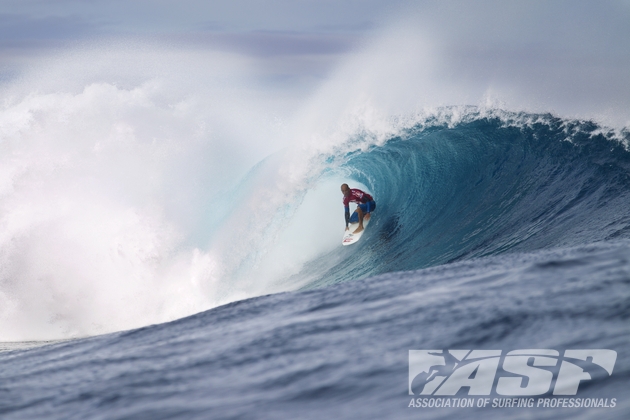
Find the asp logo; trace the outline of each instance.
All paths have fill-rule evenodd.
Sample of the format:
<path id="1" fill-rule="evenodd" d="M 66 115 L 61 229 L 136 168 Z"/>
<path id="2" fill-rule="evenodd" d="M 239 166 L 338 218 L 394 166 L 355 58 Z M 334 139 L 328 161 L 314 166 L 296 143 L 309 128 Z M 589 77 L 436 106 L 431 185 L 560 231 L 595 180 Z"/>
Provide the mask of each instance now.
<path id="1" fill-rule="evenodd" d="M 462 389 L 469 395 L 490 395 L 494 388 L 496 394 L 508 396 L 534 396 L 546 394 L 553 389 L 553 395 L 576 395 L 581 382 L 611 375 L 617 358 L 617 351 L 605 349 L 566 349 L 561 357 L 559 351 L 551 349 L 524 349 L 509 351 L 504 355 L 502 350 L 409 350 L 409 395 L 426 395 L 455 396 Z"/>

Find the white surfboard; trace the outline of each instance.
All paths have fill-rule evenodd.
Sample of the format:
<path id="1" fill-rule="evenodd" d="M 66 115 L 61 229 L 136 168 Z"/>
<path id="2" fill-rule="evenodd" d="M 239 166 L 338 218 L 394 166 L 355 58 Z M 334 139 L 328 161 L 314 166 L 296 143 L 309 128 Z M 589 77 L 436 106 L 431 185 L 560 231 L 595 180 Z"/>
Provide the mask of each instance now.
<path id="1" fill-rule="evenodd" d="M 352 233 L 359 227 L 359 223 L 354 223 L 348 225 L 349 229 L 345 231 L 343 236 L 342 245 L 345 246 L 353 244 L 359 241 L 363 234 L 366 230 L 371 218 L 367 219 L 364 219 L 363 223 L 364 229 L 360 232 L 356 234 Z"/>

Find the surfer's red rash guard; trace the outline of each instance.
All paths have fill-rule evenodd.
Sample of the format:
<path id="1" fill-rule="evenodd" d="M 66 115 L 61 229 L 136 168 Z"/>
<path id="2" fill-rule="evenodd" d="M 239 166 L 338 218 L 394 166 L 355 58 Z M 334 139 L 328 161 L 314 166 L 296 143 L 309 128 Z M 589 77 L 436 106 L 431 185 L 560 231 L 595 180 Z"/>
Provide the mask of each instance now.
<path id="1" fill-rule="evenodd" d="M 346 227 L 348 226 L 350 216 L 349 209 L 349 203 L 354 202 L 359 204 L 366 203 L 373 201 L 372 196 L 358 189 L 350 189 L 350 194 L 347 196 L 344 195 L 343 200 L 343 204 L 345 209 L 345 213 Z"/>

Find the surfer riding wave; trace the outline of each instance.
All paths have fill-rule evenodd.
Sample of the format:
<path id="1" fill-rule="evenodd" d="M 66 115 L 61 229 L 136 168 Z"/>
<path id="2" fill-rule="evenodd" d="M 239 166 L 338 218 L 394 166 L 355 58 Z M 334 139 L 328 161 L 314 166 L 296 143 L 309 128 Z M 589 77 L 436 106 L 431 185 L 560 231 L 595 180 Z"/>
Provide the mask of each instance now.
<path id="1" fill-rule="evenodd" d="M 344 194 L 343 203 L 345 211 L 346 231 L 349 229 L 349 223 L 359 223 L 358 228 L 353 233 L 358 233 L 364 230 L 363 221 L 365 220 L 369 220 L 371 211 L 375 210 L 376 204 L 372 196 L 359 189 L 352 189 L 345 183 L 341 185 L 341 192 Z M 357 207 L 354 213 L 350 217 L 349 204 L 351 202 L 357 203 Z"/>

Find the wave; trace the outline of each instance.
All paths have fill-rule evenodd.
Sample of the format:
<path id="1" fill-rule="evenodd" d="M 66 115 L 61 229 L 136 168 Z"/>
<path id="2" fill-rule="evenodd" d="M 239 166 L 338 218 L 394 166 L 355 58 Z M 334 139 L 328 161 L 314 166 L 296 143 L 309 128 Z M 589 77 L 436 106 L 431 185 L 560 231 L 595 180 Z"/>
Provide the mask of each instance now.
<path id="1" fill-rule="evenodd" d="M 92 335 L 169 321 L 244 298 L 342 282 L 391 271 L 411 270 L 486 255 L 580 244 L 628 236 L 628 130 L 609 130 L 593 122 L 564 119 L 544 114 L 512 113 L 497 108 L 445 107 L 400 117 L 399 109 L 416 109 L 407 103 L 394 107 L 394 98 L 409 96 L 402 79 L 391 90 L 377 79 L 353 83 L 353 69 L 366 67 L 361 60 L 351 63 L 302 109 L 293 111 L 294 102 L 248 88 L 251 76 L 229 70 L 248 67 L 232 58 L 191 52 L 151 50 L 139 53 L 113 49 L 109 56 L 98 49 L 91 53 L 103 63 L 93 68 L 88 64 L 93 55 L 65 56 L 4 91 L 0 121 L 0 340 L 44 340 Z M 379 205 L 372 224 L 358 245 L 339 249 L 344 220 L 339 186 L 344 181 L 374 194 Z M 376 85 L 381 90 L 375 97 L 361 95 Z M 159 56 L 162 65 L 147 70 L 147 63 Z"/>
<path id="2" fill-rule="evenodd" d="M 310 286 L 333 283 L 386 272 L 412 270 L 450 262 L 511 252 L 526 252 L 556 247 L 565 247 L 630 237 L 630 154 L 627 149 L 629 133 L 606 130 L 592 122 L 560 119 L 549 114 L 508 113 L 500 110 L 485 112 L 470 107 L 462 116 L 444 108 L 442 115 L 427 117 L 379 146 L 346 154 L 340 168 L 349 178 L 366 186 L 376 198 L 378 207 L 371 225 L 358 249 L 343 249 L 347 252 L 339 258 L 337 250 L 312 263 L 306 271 L 322 270 L 327 261 L 342 261 L 322 271 Z"/>

